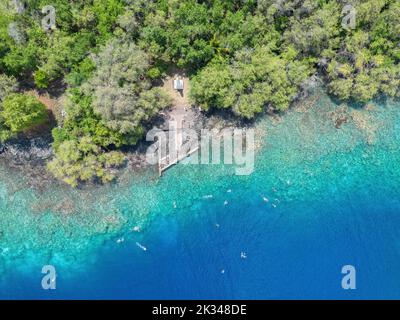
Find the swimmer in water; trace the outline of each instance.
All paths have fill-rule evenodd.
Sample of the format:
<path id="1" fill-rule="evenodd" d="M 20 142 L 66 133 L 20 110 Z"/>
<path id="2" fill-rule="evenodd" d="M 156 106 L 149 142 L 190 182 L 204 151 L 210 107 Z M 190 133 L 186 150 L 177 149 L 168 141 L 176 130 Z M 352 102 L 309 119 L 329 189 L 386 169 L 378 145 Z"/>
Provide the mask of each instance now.
<path id="1" fill-rule="evenodd" d="M 136 242 L 136 245 L 144 251 L 147 251 L 147 248 L 139 243 L 140 242 Z"/>

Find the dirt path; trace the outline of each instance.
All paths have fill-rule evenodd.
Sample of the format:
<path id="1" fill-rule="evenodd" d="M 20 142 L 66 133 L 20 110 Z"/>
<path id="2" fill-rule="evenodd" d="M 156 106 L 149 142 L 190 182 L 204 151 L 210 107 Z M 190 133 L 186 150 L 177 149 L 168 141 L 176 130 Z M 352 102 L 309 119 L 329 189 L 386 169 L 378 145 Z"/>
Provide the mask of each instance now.
<path id="1" fill-rule="evenodd" d="M 168 72 L 168 76 L 164 79 L 163 84 L 163 89 L 168 93 L 172 100 L 172 107 L 168 113 L 169 120 L 174 120 L 178 121 L 178 130 L 186 128 L 190 128 L 194 126 L 194 122 L 196 117 L 196 113 L 191 104 L 189 100 L 190 84 L 189 78 L 185 70 L 176 68 L 177 67 L 171 67 Z M 178 77 L 184 81 L 184 91 L 178 91 L 174 89 L 174 79 Z M 179 121 L 184 120 L 181 122 Z"/>

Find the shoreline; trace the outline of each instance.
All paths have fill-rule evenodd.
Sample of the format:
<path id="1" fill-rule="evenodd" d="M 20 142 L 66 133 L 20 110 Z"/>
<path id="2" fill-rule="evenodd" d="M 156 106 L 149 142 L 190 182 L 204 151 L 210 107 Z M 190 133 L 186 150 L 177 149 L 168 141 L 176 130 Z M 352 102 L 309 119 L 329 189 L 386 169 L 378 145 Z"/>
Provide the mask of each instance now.
<path id="1" fill-rule="evenodd" d="M 52 139 L 51 134 L 47 133 L 44 135 L 31 138 L 22 135 L 0 145 L 0 165 L 10 170 L 15 170 L 25 176 L 27 184 L 39 191 L 43 189 L 50 183 L 54 183 L 71 188 L 66 184 L 54 177 L 46 168 L 47 162 L 53 158 Z M 194 107 L 190 107 L 184 115 L 189 117 L 185 120 L 190 124 L 190 128 L 195 130 L 199 134 L 202 129 L 222 129 L 228 126 L 239 126 L 242 128 L 246 127 L 240 119 L 231 114 L 225 114 L 228 112 L 218 112 L 208 115 Z M 147 170 L 152 170 L 153 165 L 147 163 L 146 158 L 146 154 L 147 148 L 155 142 L 147 142 L 144 137 L 134 146 L 124 146 L 120 150 L 125 155 L 125 163 L 121 168 L 117 169 L 117 176 L 114 182 L 118 183 L 121 178 L 131 171 L 138 173 Z M 163 130 L 168 130 L 168 121 L 172 120 L 177 110 L 171 109 L 163 112 L 155 121 L 153 128 L 157 128 Z M 78 189 L 85 189 L 95 187 L 102 187 L 104 184 L 93 182 L 79 184 Z M 150 130 L 151 126 L 146 128 Z M 250 125 L 254 126 L 255 122 Z"/>
<path id="2" fill-rule="evenodd" d="M 51 133 L 31 138 L 25 137 L 16 138 L 0 145 L 0 165 L 9 170 L 15 170 L 25 177 L 27 185 L 39 191 L 43 190 L 50 184 L 56 184 L 68 188 L 72 188 L 56 178 L 47 170 L 46 165 L 53 155 Z M 188 111 L 190 127 L 200 134 L 200 129 L 215 129 L 220 130 L 227 127 L 250 128 L 259 129 L 257 124 L 268 118 L 276 124 L 284 120 L 287 113 L 292 111 L 304 113 L 319 99 L 320 94 L 325 94 L 332 100 L 318 77 L 311 77 L 290 108 L 282 113 L 272 112 L 268 109 L 259 117 L 252 121 L 245 121 L 237 117 L 228 111 L 222 110 L 207 113 L 201 112 L 197 107 L 191 107 Z M 144 137 L 134 146 L 126 146 L 121 148 L 126 160 L 124 166 L 116 170 L 116 178 L 112 183 L 119 183 L 130 179 L 133 174 L 141 174 L 146 171 L 152 171 L 154 166 L 147 163 L 146 158 L 146 150 L 154 142 L 146 142 Z M 162 113 L 154 122 L 153 128 L 158 128 L 162 130 L 168 130 L 168 122 L 177 111 L 171 108 Z M 88 190 L 101 187 L 105 185 L 96 181 L 79 184 L 78 190 Z M 340 113 L 331 115 L 337 129 L 348 120 Z M 261 146 L 264 133 L 256 129 L 256 153 Z M 342 104 L 350 106 L 351 102 L 342 102 Z M 364 122 L 361 118 L 360 125 L 367 126 Z M 152 129 L 149 124 L 147 130 Z M 154 174 L 158 173 L 155 167 Z"/>

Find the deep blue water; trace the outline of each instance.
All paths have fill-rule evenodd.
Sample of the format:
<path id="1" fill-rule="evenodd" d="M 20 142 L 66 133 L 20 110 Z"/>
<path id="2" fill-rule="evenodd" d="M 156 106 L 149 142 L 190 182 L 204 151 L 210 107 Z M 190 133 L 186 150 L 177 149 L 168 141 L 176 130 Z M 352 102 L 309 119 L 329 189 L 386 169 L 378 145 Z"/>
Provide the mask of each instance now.
<path id="1" fill-rule="evenodd" d="M 368 114 L 377 123 L 384 123 L 384 127 L 358 130 L 349 123 L 339 130 L 321 120 L 322 110 L 329 111 L 337 106 L 324 96 L 318 104 L 319 109 L 315 117 L 298 113 L 288 114 L 281 124 L 269 126 L 270 122 L 258 124 L 268 128 L 266 144 L 257 156 L 255 173 L 247 177 L 237 177 L 224 167 L 195 167 L 180 165 L 169 171 L 161 181 L 153 183 L 116 186 L 107 191 L 115 201 L 112 206 L 128 220 L 120 228 L 107 232 L 55 236 L 61 244 L 51 239 L 40 247 L 28 244 L 15 260 L 15 264 L 27 263 L 27 270 L 13 269 L 9 263 L 3 268 L 0 298 L 55 299 L 98 299 L 332 299 L 400 298 L 400 211 L 399 184 L 400 180 L 398 135 L 400 131 L 400 113 L 391 105 L 381 104 L 379 110 Z M 44 263 L 53 263 L 58 270 L 57 289 L 52 291 L 42 290 L 40 269 Z M 341 269 L 344 265 L 353 265 L 356 269 L 356 290 L 343 290 Z M 142 232 L 132 232 L 134 210 L 149 210 L 148 222 Z M 27 252 L 44 250 L 40 257 L 26 259 Z M 299 124 L 303 123 L 310 131 L 306 135 Z M 136 242 L 147 247 L 146 252 L 137 246 Z M 74 250 L 73 255 L 60 256 Z M 110 201 L 104 206 L 111 207 Z"/>
<path id="2" fill-rule="evenodd" d="M 399 298 L 400 276 L 399 243 L 399 230 L 392 225 L 399 225 L 399 203 L 392 203 L 390 196 L 386 205 L 381 205 L 356 194 L 350 194 L 342 201 L 296 204 L 273 213 L 250 201 L 225 208 L 210 207 L 198 216 L 182 219 L 171 217 L 158 222 L 142 241 L 148 249 L 147 253 L 136 248 L 133 242 L 128 241 L 119 247 L 111 245 L 99 251 L 100 257 L 95 266 L 84 271 L 76 279 L 64 279 L 61 272 L 57 283 L 58 289 L 53 292 L 46 292 L 40 288 L 41 274 L 28 278 L 14 278 L 8 293 L 2 292 L 2 297 L 46 298 L 119 299 L 133 298 L 144 299 L 224 299 L 339 298 Z M 354 265 L 357 271 L 357 289 L 345 291 L 341 287 L 341 267 L 347 264 Z M 241 259 L 241 251 L 246 253 L 247 259 Z M 297 211 L 302 211 L 302 217 L 298 216 Z M 220 227 L 215 226 L 216 220 Z M 381 194 L 380 201 L 384 200 Z"/>

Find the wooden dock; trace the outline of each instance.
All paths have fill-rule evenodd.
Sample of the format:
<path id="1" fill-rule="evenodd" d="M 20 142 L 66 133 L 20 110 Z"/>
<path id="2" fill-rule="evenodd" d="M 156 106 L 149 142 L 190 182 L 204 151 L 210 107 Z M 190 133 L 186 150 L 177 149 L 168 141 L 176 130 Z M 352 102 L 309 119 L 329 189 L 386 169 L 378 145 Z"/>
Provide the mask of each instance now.
<path id="1" fill-rule="evenodd" d="M 160 159 L 158 167 L 159 167 L 159 176 L 161 177 L 163 172 L 167 170 L 184 159 L 188 157 L 200 149 L 198 145 L 191 149 L 189 151 L 182 155 L 171 158 L 169 154 L 165 157 Z"/>
<path id="2" fill-rule="evenodd" d="M 173 118 L 177 126 L 169 130 L 169 139 L 173 138 L 176 151 L 167 150 L 169 154 L 162 158 L 164 154 L 159 156 L 160 157 L 158 164 L 159 176 L 161 176 L 163 172 L 199 150 L 199 146 L 196 142 L 196 145 L 190 147 L 189 151 L 182 154 L 183 136 L 185 117 L 187 117 L 190 106 L 190 102 L 188 98 L 189 90 L 190 86 L 189 79 L 184 70 L 183 70 L 173 68 L 169 71 L 170 75 L 164 82 L 164 90 L 169 93 L 173 102 L 173 107 L 169 115 L 172 120 Z"/>
<path id="3" fill-rule="evenodd" d="M 159 167 L 159 176 L 161 177 L 163 172 L 167 170 L 184 159 L 188 157 L 200 149 L 200 144 L 198 144 L 195 146 L 183 155 L 177 156 L 173 158 L 171 158 L 169 154 L 165 157 L 160 159 L 158 167 Z M 223 137 L 223 134 L 224 133 L 220 132 L 214 137 L 219 138 L 219 139 Z M 180 153 L 180 150 L 177 152 Z M 179 129 L 182 130 L 182 128 Z"/>

